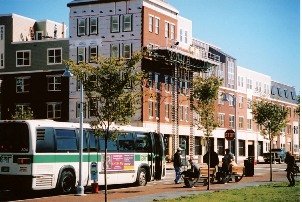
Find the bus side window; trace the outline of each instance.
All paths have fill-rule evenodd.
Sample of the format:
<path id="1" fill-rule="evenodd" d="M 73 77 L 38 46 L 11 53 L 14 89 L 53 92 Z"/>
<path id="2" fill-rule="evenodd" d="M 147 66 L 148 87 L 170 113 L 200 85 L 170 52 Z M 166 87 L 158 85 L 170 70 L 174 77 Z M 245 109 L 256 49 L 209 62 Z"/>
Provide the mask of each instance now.
<path id="1" fill-rule="evenodd" d="M 121 152 L 126 151 L 124 152 L 134 151 L 134 146 L 135 148 L 133 133 L 129 132 L 127 133 L 120 133 L 118 136 L 119 151 Z"/>
<path id="2" fill-rule="evenodd" d="M 151 149 L 150 144 L 151 140 L 150 142 L 150 136 L 148 134 L 138 133 L 137 132 L 136 139 L 136 151 L 139 152 L 150 152 L 150 147 Z"/>
<path id="3" fill-rule="evenodd" d="M 94 133 L 93 131 L 89 131 L 88 133 L 89 137 L 88 135 L 89 147 L 89 151 L 92 152 L 97 152 L 97 138 L 96 138 Z"/>
<path id="4" fill-rule="evenodd" d="M 37 136 L 36 139 L 36 152 L 39 153 L 50 152 L 54 152 L 54 132 L 53 128 L 37 128 L 36 131 Z"/>
<path id="5" fill-rule="evenodd" d="M 56 150 L 59 151 L 78 151 L 77 137 L 76 134 L 75 130 L 61 129 L 55 129 L 56 135 L 56 146 L 57 146 Z"/>
<path id="6" fill-rule="evenodd" d="M 107 142 L 107 151 L 118 151 L 117 142 L 115 139 L 108 139 Z M 99 139 L 99 149 L 100 151 L 104 151 L 105 149 L 105 141 L 104 137 L 101 136 Z"/>

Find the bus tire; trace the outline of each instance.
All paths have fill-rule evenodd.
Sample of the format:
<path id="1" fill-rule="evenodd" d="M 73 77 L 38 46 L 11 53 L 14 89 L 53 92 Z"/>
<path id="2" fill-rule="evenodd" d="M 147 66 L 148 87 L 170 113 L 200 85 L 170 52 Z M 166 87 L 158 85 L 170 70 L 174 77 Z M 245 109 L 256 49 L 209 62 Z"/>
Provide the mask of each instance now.
<path id="1" fill-rule="evenodd" d="M 137 177 L 136 184 L 138 186 L 145 186 L 147 183 L 147 173 L 145 168 L 139 168 Z"/>
<path id="2" fill-rule="evenodd" d="M 61 194 L 65 194 L 74 193 L 75 191 L 75 178 L 74 174 L 70 171 L 68 170 L 64 170 L 61 174 L 57 187 L 57 191 Z"/>

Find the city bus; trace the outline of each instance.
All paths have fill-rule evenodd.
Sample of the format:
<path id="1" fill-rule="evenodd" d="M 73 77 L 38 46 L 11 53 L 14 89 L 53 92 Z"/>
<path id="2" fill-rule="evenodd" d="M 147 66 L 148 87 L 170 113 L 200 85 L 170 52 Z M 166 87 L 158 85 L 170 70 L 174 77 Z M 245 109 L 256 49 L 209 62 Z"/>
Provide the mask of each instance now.
<path id="1" fill-rule="evenodd" d="M 59 122 L 51 120 L 4 120 L 0 122 L 0 190 L 12 190 L 22 188 L 32 190 L 55 189 L 63 194 L 74 192 L 79 180 L 79 161 L 80 157 L 79 148 L 79 123 Z M 115 128 L 115 138 L 108 139 L 107 144 L 107 185 L 135 183 L 139 186 L 144 186 L 147 182 L 164 178 L 166 174 L 166 165 L 165 161 L 163 135 L 149 131 L 143 127 L 123 126 L 119 126 Z M 95 135 L 89 124 L 83 124 L 83 151 L 82 174 L 82 184 L 84 187 L 89 186 L 95 181 L 100 185 L 104 185 L 104 150 L 105 144 L 104 137 Z"/>

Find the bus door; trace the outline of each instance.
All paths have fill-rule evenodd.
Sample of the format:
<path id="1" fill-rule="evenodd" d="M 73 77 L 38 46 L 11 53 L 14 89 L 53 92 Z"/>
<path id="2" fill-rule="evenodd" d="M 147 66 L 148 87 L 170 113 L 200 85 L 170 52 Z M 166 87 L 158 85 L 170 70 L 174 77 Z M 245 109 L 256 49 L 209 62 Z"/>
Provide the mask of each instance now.
<path id="1" fill-rule="evenodd" d="M 163 175 L 163 153 L 164 155 L 163 146 L 163 142 L 161 134 L 153 133 L 152 138 L 152 143 L 153 141 L 152 148 L 152 166 L 153 176 L 155 180 L 160 180 L 162 175 Z"/>

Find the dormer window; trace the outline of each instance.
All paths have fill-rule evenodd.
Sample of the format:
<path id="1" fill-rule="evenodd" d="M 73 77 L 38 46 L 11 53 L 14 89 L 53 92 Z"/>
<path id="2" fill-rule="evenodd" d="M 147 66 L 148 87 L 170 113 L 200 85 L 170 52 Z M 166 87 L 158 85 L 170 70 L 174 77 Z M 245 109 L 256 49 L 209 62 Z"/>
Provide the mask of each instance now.
<path id="1" fill-rule="evenodd" d="M 296 93 L 292 92 L 291 93 L 292 100 L 295 100 L 296 98 L 295 94 Z"/>
<path id="2" fill-rule="evenodd" d="M 288 97 L 288 90 L 286 89 L 284 89 L 284 94 L 287 99 Z"/>
<path id="3" fill-rule="evenodd" d="M 280 88 L 277 88 L 278 94 L 281 98 L 282 96 L 282 92 Z"/>

